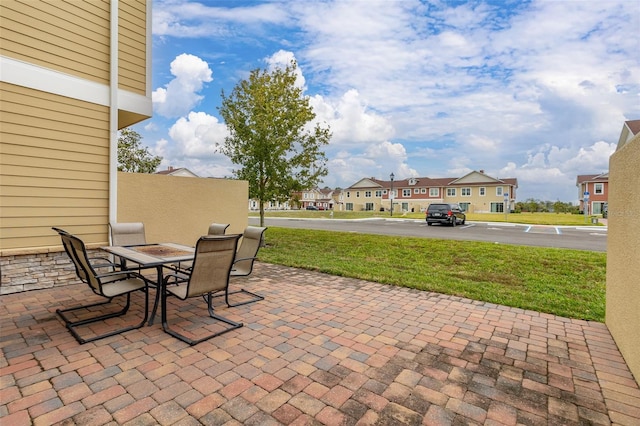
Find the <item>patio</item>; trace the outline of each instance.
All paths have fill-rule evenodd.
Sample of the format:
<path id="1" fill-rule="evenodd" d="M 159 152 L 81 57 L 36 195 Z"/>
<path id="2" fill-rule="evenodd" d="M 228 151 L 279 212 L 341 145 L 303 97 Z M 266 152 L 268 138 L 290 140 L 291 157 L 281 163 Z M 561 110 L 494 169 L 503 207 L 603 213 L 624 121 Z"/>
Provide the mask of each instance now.
<path id="1" fill-rule="evenodd" d="M 55 314 L 55 309 L 87 302 L 91 292 L 82 284 L 1 296 L 0 423 L 10 425 L 91 424 L 171 425 L 268 424 L 389 425 L 399 424 L 574 425 L 640 424 L 640 391 L 605 325 L 479 302 L 258 262 L 251 279 L 232 282 L 232 286 L 244 286 L 265 296 L 265 301 L 228 309 L 220 299 L 216 300 L 216 312 L 244 323 L 244 327 L 192 347 L 164 333 L 160 323 L 84 345 L 78 344 Z M 208 319 L 205 303 L 200 298 L 186 301 L 169 300 L 169 321 L 197 335 Z M 133 307 L 124 320 L 139 320 L 144 297 L 139 292 L 132 297 Z M 113 319 L 107 326 L 115 326 L 121 319 Z"/>

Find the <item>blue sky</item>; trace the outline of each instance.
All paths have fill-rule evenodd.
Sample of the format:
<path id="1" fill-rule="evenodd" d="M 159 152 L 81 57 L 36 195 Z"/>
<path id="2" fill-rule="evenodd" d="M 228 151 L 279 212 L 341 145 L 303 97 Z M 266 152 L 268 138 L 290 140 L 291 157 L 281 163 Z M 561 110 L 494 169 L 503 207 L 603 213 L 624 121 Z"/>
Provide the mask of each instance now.
<path id="1" fill-rule="evenodd" d="M 222 89 L 229 95 L 235 85 L 255 68 L 269 69 L 296 59 L 300 72 L 298 79 L 320 122 L 329 124 L 334 135 L 326 150 L 329 172 L 320 186 L 346 187 L 367 176 L 386 180 L 392 171 L 398 179 L 413 177 L 460 177 L 473 170 L 482 170 L 494 177 L 519 179 L 518 201 L 531 198 L 577 202 L 576 175 L 607 172 L 609 157 L 615 150 L 624 121 L 640 118 L 640 0 L 572 1 L 471 1 L 353 0 L 211 1 L 153 0 L 153 118 L 134 126 L 151 152 L 164 158 L 160 168 L 185 167 L 204 177 L 230 177 L 235 166 L 216 149 L 228 132 L 218 112 Z"/>

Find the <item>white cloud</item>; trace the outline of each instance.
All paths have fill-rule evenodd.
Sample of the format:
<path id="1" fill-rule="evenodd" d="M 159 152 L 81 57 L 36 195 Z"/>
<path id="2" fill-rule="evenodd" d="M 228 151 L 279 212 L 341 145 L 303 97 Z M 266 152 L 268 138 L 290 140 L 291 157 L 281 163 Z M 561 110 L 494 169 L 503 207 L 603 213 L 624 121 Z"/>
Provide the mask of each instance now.
<path id="1" fill-rule="evenodd" d="M 330 127 L 333 135 L 332 144 L 345 145 L 364 144 L 383 141 L 391 138 L 394 133 L 394 129 L 387 119 L 367 109 L 364 103 L 356 90 L 350 90 L 345 93 L 334 103 L 318 95 L 310 97 L 310 104 L 316 114 L 316 122 L 327 123 Z"/>
<path id="2" fill-rule="evenodd" d="M 276 68 L 284 69 L 287 66 L 293 61 L 296 61 L 295 55 L 291 52 L 280 50 L 269 57 L 264 60 L 268 63 L 268 68 L 270 71 Z M 305 79 L 302 73 L 302 70 L 298 64 L 295 72 L 296 78 L 295 86 L 304 90 L 305 86 Z"/>
<path id="3" fill-rule="evenodd" d="M 187 54 L 181 54 L 174 59 L 171 65 L 170 71 L 175 78 L 168 83 L 165 87 L 156 89 L 152 94 L 154 109 L 155 112 L 167 118 L 173 118 L 183 116 L 193 109 L 204 97 L 198 93 L 203 87 L 204 83 L 212 81 L 212 72 L 207 63 L 198 57 Z"/>
<path id="4" fill-rule="evenodd" d="M 225 123 L 220 123 L 216 117 L 207 114 L 203 112 L 190 112 L 187 117 L 183 117 L 177 120 L 173 126 L 169 129 L 169 134 L 172 139 L 177 144 L 177 155 L 192 158 L 219 158 L 224 156 L 218 153 L 217 145 L 223 143 L 225 137 L 229 134 Z"/>
<path id="5" fill-rule="evenodd" d="M 154 32 L 167 47 L 172 38 L 197 37 L 199 56 L 220 58 L 215 85 L 233 84 L 266 57 L 268 64 L 285 64 L 294 58 L 298 60 L 300 85 L 310 97 L 318 122 L 329 123 L 334 135 L 328 150 L 330 173 L 326 180 L 344 187 L 366 176 L 411 175 L 438 177 L 462 175 L 471 170 L 483 169 L 492 176 L 519 178 L 521 197 L 574 199 L 576 174 L 604 172 L 624 121 L 640 117 L 640 60 L 638 56 L 640 17 L 636 1 L 619 0 L 571 2 L 551 1 L 511 2 L 427 2 L 408 0 L 331 1 L 313 2 L 287 1 L 211 7 L 206 2 L 154 1 Z M 175 92 L 170 84 L 154 91 L 154 101 L 173 117 L 187 116 L 185 105 L 197 105 L 201 91 L 176 84 Z M 194 82 L 207 83 L 202 75 Z M 222 83 L 220 75 L 226 71 L 228 75 Z M 175 93 L 191 94 L 183 99 Z M 213 95 L 202 101 L 214 102 Z"/>

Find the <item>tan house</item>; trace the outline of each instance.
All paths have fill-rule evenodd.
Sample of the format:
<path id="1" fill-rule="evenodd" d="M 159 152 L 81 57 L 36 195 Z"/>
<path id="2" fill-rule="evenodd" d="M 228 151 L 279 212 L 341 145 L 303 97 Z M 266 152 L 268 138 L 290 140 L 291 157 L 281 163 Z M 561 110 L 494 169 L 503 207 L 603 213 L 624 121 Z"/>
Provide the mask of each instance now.
<path id="1" fill-rule="evenodd" d="M 640 174 L 637 169 L 640 162 L 640 120 L 635 120 L 624 124 L 616 150 L 609 160 L 609 179 L 610 185 L 607 242 L 606 297 L 606 324 L 631 371 L 636 381 L 640 381 L 640 300 L 640 287 L 639 283 L 640 269 L 640 217 L 637 206 L 640 205 Z"/>
<path id="2" fill-rule="evenodd" d="M 517 178 L 506 178 L 500 179 L 489 176 L 482 170 L 471 172 L 460 178 L 440 178 L 416 177 L 399 180 L 381 180 L 374 178 L 364 178 L 342 191 L 346 210 L 363 211 L 391 210 L 390 199 L 393 199 L 393 209 L 396 213 L 425 211 L 429 204 L 447 202 L 458 203 L 465 212 L 504 212 L 505 204 L 510 211 L 514 206 L 516 198 Z"/>
<path id="3" fill-rule="evenodd" d="M 334 195 L 335 190 L 326 187 L 324 188 L 314 188 L 310 190 L 302 191 L 299 195 L 299 207 L 304 210 L 308 207 L 315 207 L 321 210 L 333 210 L 335 202 Z"/>
<path id="4" fill-rule="evenodd" d="M 0 256 L 3 284 L 19 264 L 25 280 L 36 280 L 37 272 L 29 276 L 24 271 L 38 271 L 38 265 L 51 264 L 50 253 L 60 252 L 60 238 L 51 230 L 52 226 L 73 227 L 74 231 L 91 247 L 107 243 L 107 223 L 117 217 L 117 131 L 152 116 L 151 84 L 151 2 L 143 0 L 112 1 L 30 1 L 2 0 L 0 27 L 0 210 Z M 41 266 L 39 273 L 43 277 L 47 268 Z"/>

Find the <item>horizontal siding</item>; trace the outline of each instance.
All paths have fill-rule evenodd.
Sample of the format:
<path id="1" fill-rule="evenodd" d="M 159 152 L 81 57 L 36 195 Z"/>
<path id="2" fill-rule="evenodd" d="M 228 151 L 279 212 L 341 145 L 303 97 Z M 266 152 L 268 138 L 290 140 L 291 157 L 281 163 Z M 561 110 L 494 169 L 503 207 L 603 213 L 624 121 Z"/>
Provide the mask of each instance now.
<path id="1" fill-rule="evenodd" d="M 119 88 L 142 95 L 146 95 L 146 50 L 147 46 L 146 37 L 146 4 L 144 0 L 131 0 L 119 3 Z"/>
<path id="2" fill-rule="evenodd" d="M 3 55 L 104 84 L 109 84 L 109 31 L 110 13 L 108 1 L 94 0 L 90 1 L 42 0 L 37 1 L 27 0 L 2 0 L 2 31 L 0 35 L 0 51 Z"/>
<path id="3" fill-rule="evenodd" d="M 0 177 L 2 184 L 0 191 L 0 204 L 2 208 L 2 222 L 0 226 L 0 250 L 55 246 L 59 243 L 59 237 L 50 231 L 52 226 L 74 227 L 70 231 L 78 234 L 88 243 L 105 242 L 109 206 L 109 111 L 107 107 L 83 102 L 4 83 L 0 83 L 3 99 L 0 108 L 3 122 L 0 131 Z"/>

